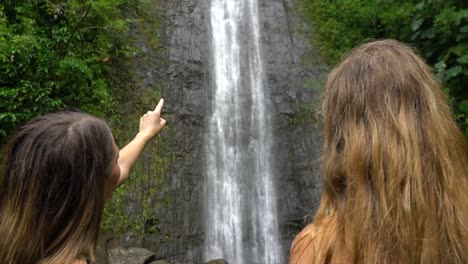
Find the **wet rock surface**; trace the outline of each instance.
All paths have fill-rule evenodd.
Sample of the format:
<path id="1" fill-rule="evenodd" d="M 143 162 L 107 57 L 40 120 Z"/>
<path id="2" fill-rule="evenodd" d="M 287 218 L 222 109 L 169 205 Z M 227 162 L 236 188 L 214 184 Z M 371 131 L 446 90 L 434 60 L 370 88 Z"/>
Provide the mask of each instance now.
<path id="1" fill-rule="evenodd" d="M 211 105 L 213 84 L 210 71 L 213 67 L 210 50 L 211 43 L 210 22 L 210 1 L 182 0 L 159 0 L 159 14 L 163 19 L 159 29 L 161 50 L 153 51 L 143 40 L 136 40 L 146 56 L 146 63 L 138 64 L 136 69 L 143 81 L 141 85 L 152 88 L 156 83 L 162 87 L 162 95 L 167 103 L 165 110 L 172 134 L 168 140 L 175 157 L 162 181 L 161 188 L 152 199 L 154 203 L 152 214 L 157 217 L 148 223 L 158 232 L 146 232 L 143 236 L 122 241 L 125 246 L 143 247 L 149 249 L 154 260 L 172 263 L 203 263 L 203 252 L 204 230 L 203 219 L 203 194 L 205 151 L 205 137 Z M 279 219 L 286 256 L 293 238 L 304 225 L 304 218 L 313 213 L 319 201 L 320 187 L 318 176 L 318 157 L 321 147 L 321 140 L 315 124 L 310 117 L 313 102 L 320 96 L 315 84 L 320 79 L 323 71 L 315 53 L 310 47 L 311 29 L 303 22 L 297 10 L 298 0 L 259 0 L 260 25 L 265 69 L 265 83 L 270 93 L 274 140 L 273 152 L 278 191 Z M 125 251 L 114 249 L 110 251 L 114 257 Z M 221 261 L 208 263 L 226 263 Z"/>
<path id="2" fill-rule="evenodd" d="M 97 259 L 97 264 L 180 264 L 182 263 L 171 261 L 171 262 L 166 259 L 157 259 L 155 253 L 144 248 L 127 248 L 120 247 L 112 249 L 108 253 L 108 258 L 105 262 L 101 259 Z M 211 260 L 203 264 L 228 264 L 227 260 L 221 259 L 217 259 L 215 260 Z"/>
<path id="3" fill-rule="evenodd" d="M 215 259 L 217 260 L 212 260 L 205 263 L 206 264 L 228 264 L 228 262 L 226 260 L 222 259 Z"/>
<path id="4" fill-rule="evenodd" d="M 169 122 L 173 133 L 170 141 L 170 145 L 175 157 L 164 180 L 166 186 L 158 193 L 167 203 L 155 205 L 154 214 L 160 215 L 158 227 L 162 234 L 151 234 L 146 236 L 143 241 L 143 246 L 153 250 L 158 257 L 167 257 L 172 261 L 184 263 L 200 263 L 202 259 L 203 227 L 202 210 L 203 162 L 204 142 L 203 138 L 209 101 L 210 88 L 209 71 L 210 52 L 209 43 L 209 1 L 169 0 L 161 0 L 160 5 L 164 19 L 161 32 L 161 41 L 165 49 L 164 56 L 168 66 L 159 70 L 165 75 L 165 84 L 162 89 L 162 94 L 168 103 L 166 109 L 170 116 Z"/>
<path id="5" fill-rule="evenodd" d="M 298 0 L 259 0 L 259 8 L 267 86 L 270 90 L 273 107 L 274 133 L 275 142 L 273 148 L 274 157 L 276 166 L 277 186 L 280 228 L 284 241 L 283 247 L 286 257 L 289 253 L 290 243 L 303 226 L 306 218 L 312 216 L 318 204 L 321 191 L 321 186 L 318 172 L 319 168 L 318 160 L 321 147 L 321 139 L 314 117 L 320 92 L 320 82 L 325 70 L 318 59 L 318 53 L 314 51 L 310 45 L 310 41 L 313 37 L 311 28 L 303 21 L 298 9 Z"/>
<path id="6" fill-rule="evenodd" d="M 146 249 L 142 248 L 116 248 L 108 251 L 109 264 L 126 264 L 130 263 L 135 264 L 145 264 L 149 263 L 153 261 L 155 257 L 154 253 Z"/>

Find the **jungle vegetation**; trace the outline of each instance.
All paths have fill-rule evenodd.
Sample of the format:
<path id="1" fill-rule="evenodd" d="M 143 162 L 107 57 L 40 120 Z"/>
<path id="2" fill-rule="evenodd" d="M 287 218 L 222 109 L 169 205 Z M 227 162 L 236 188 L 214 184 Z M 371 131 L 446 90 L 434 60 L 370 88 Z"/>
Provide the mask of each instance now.
<path id="1" fill-rule="evenodd" d="M 468 1 L 458 0 L 397 0 L 393 1 L 381 0 L 300 0 L 300 8 L 315 32 L 318 44 L 325 61 L 331 66 L 335 65 L 342 55 L 350 49 L 368 40 L 390 38 L 397 39 L 415 48 L 435 71 L 451 102 L 454 115 L 464 133 L 468 136 Z"/>

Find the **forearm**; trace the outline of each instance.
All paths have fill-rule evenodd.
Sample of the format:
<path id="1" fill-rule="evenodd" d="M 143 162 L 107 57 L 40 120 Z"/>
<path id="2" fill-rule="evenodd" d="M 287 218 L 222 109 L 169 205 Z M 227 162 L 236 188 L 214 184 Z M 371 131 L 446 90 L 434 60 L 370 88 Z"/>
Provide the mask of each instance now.
<path id="1" fill-rule="evenodd" d="M 118 164 L 120 168 L 120 175 L 118 185 L 119 187 L 126 179 L 131 169 L 134 165 L 139 156 L 143 150 L 147 142 L 152 139 L 140 132 L 135 137 L 132 141 L 128 143 L 125 147 L 120 150 L 119 155 Z"/>
<path id="2" fill-rule="evenodd" d="M 162 128 L 166 125 L 166 120 L 161 117 L 161 112 L 165 101 L 161 99 L 156 107 L 153 111 L 149 111 L 140 118 L 139 132 L 132 141 L 119 151 L 118 165 L 120 169 L 120 174 L 117 186 L 121 185 L 126 179 L 131 169 L 135 163 L 139 156 L 143 150 L 147 142 L 157 135 Z"/>

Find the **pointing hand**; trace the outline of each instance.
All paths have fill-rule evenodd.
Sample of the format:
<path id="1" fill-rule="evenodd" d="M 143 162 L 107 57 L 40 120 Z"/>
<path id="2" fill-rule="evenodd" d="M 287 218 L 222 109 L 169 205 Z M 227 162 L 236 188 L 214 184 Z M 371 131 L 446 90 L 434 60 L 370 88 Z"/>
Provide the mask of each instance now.
<path id="1" fill-rule="evenodd" d="M 161 112 L 164 105 L 164 100 L 162 99 L 161 98 L 158 104 L 153 111 L 149 111 L 140 118 L 139 132 L 143 135 L 149 140 L 158 134 L 162 128 L 166 125 L 167 121 L 163 118 L 161 116 Z"/>

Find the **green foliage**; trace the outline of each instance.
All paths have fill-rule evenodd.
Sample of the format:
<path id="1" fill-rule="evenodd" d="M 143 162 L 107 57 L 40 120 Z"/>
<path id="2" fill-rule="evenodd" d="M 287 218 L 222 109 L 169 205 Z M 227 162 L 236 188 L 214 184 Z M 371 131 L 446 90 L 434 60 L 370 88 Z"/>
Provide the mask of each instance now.
<path id="1" fill-rule="evenodd" d="M 110 58 L 117 55 L 122 56 L 129 53 L 128 44 L 122 41 L 121 35 L 127 30 L 127 21 L 122 18 L 120 7 L 128 0 L 84 0 L 80 1 L 24 0 L 22 1 L 8 1 L 0 5 L 0 124 L 0 146 L 4 141 L 6 136 L 12 133 L 13 129 L 26 120 L 41 114 L 66 108 L 76 108 L 103 117 L 116 113 L 113 107 L 115 103 L 109 85 L 108 77 Z"/>
<path id="2" fill-rule="evenodd" d="M 164 185 L 163 179 L 167 172 L 169 165 L 174 159 L 174 155 L 169 146 L 172 134 L 171 127 L 167 126 L 163 130 L 160 135 L 151 141 L 145 148 L 125 183 L 116 190 L 105 208 L 101 226 L 103 233 L 116 238 L 125 233 L 129 233 L 139 236 L 150 233 L 159 235 L 159 215 L 157 215 L 157 207 L 171 202 L 159 194 Z M 112 68 L 110 81 L 114 92 L 113 96 L 120 114 L 112 116 L 109 121 L 115 139 L 118 146 L 123 147 L 135 136 L 138 131 L 139 122 L 141 115 L 154 108 L 161 97 L 160 89 L 163 83 L 158 83 L 150 87 L 142 87 L 138 82 L 139 70 L 150 65 L 154 67 L 154 60 L 149 61 L 144 52 L 134 50 L 132 60 L 125 60 L 119 59 L 117 64 Z M 141 1 L 126 8 L 127 13 L 139 15 L 128 21 L 133 30 L 128 38 L 137 38 L 139 42 L 147 44 L 154 50 L 161 48 L 159 44 L 159 36 L 158 32 L 161 17 L 157 15 L 159 11 L 159 0 Z M 165 63 L 159 60 L 155 63 Z M 171 117 L 165 114 L 166 119 Z"/>
<path id="3" fill-rule="evenodd" d="M 427 0 L 410 1 L 400 0 L 395 1 L 373 0 L 301 0 L 301 9 L 314 28 L 321 46 L 321 50 L 331 64 L 335 64 L 346 51 L 369 39 L 393 38 L 407 43 L 421 51 L 427 62 L 437 70 L 438 76 L 451 100 L 454 114 L 464 132 L 468 137 L 468 79 L 468 10 L 464 1 L 449 0 L 445 1 Z"/>
<path id="4" fill-rule="evenodd" d="M 101 227 L 106 234 L 116 237 L 126 232 L 130 231 L 135 234 L 154 233 L 160 232 L 157 219 L 159 218 L 154 209 L 157 204 L 164 204 L 168 202 L 163 197 L 161 201 L 156 199 L 158 191 L 162 188 L 163 184 L 162 179 L 167 172 L 170 163 L 174 160 L 174 156 L 169 146 L 170 136 L 172 135 L 171 128 L 168 126 L 160 133 L 164 136 L 158 136 L 149 143 L 132 170 L 126 182 L 115 191 L 111 200 L 105 208 Z M 114 130 L 113 133 L 117 144 L 122 147 L 130 141 L 136 135 L 141 114 L 153 108 L 161 97 L 157 89 L 152 88 L 141 91 L 137 96 L 132 96 L 132 112 L 122 115 L 122 120 L 113 126 L 120 128 Z M 136 212 L 128 212 L 133 207 Z"/>
<path id="5" fill-rule="evenodd" d="M 440 80 L 442 81 L 447 92 L 451 97 L 455 115 L 466 135 L 468 135 L 468 110 L 466 106 L 468 105 L 468 73 L 468 9 L 461 8 L 452 2 L 446 2 L 438 5 L 430 1 L 423 1 L 416 5 L 416 14 L 412 21 L 411 28 L 413 33 L 409 41 L 416 44 L 421 50 L 427 59 L 436 69 Z"/>
<path id="6" fill-rule="evenodd" d="M 134 68 L 133 59 L 144 60 L 133 46 L 132 32 L 127 29 L 131 27 L 145 38 L 153 49 L 159 48 L 158 30 L 161 19 L 157 14 L 159 4 L 157 0 L 148 1 L 138 0 L 81 0 L 77 1 L 59 0 L 8 0 L 0 5 L 0 147 L 5 143 L 5 139 L 23 122 L 37 115 L 68 108 L 76 108 L 108 120 L 117 144 L 122 147 L 137 134 L 140 116 L 154 107 L 160 98 L 159 87 L 149 87 L 145 89 L 136 89 L 135 78 L 130 69 Z M 173 158 L 167 142 L 171 133 L 169 128 L 165 128 L 163 137 L 159 137 L 149 144 L 134 167 L 126 183 L 115 191 L 112 199 L 106 206 L 102 220 L 103 231 L 116 237 L 123 233 L 130 231 L 138 233 L 158 233 L 158 217 L 154 211 L 154 205 L 169 203 L 166 199 L 159 200 L 155 198 L 162 185 L 161 180 Z M 139 19 L 130 19 L 123 15 L 123 11 L 137 11 Z M 128 211 L 132 202 L 139 209 L 133 212 Z"/>
<path id="7" fill-rule="evenodd" d="M 133 73 L 128 70 L 133 68 L 132 62 L 139 54 L 133 43 L 130 27 L 136 28 L 150 40 L 151 48 L 155 49 L 159 47 L 159 40 L 157 32 L 160 19 L 157 15 L 158 1 L 128 0 L 80 0 L 76 1 L 60 0 L 8 0 L 0 3 L 0 147 L 5 143 L 5 139 L 23 122 L 37 115 L 69 108 L 76 108 L 108 120 L 117 144 L 122 147 L 130 141 L 137 133 L 140 116 L 155 106 L 161 96 L 156 86 L 139 91 L 136 87 Z M 170 129 L 166 128 L 163 137 L 159 137 L 147 146 L 125 184 L 115 191 L 112 199 L 105 208 L 102 223 L 103 232 L 117 236 L 130 230 L 138 233 L 147 232 L 157 233 L 157 217 L 153 211 L 154 204 L 169 202 L 153 200 L 160 187 L 162 178 L 172 157 L 167 143 Z M 124 16 L 124 10 L 144 13 L 145 22 Z M 136 202 L 141 211 L 128 212 L 130 202 Z"/>

